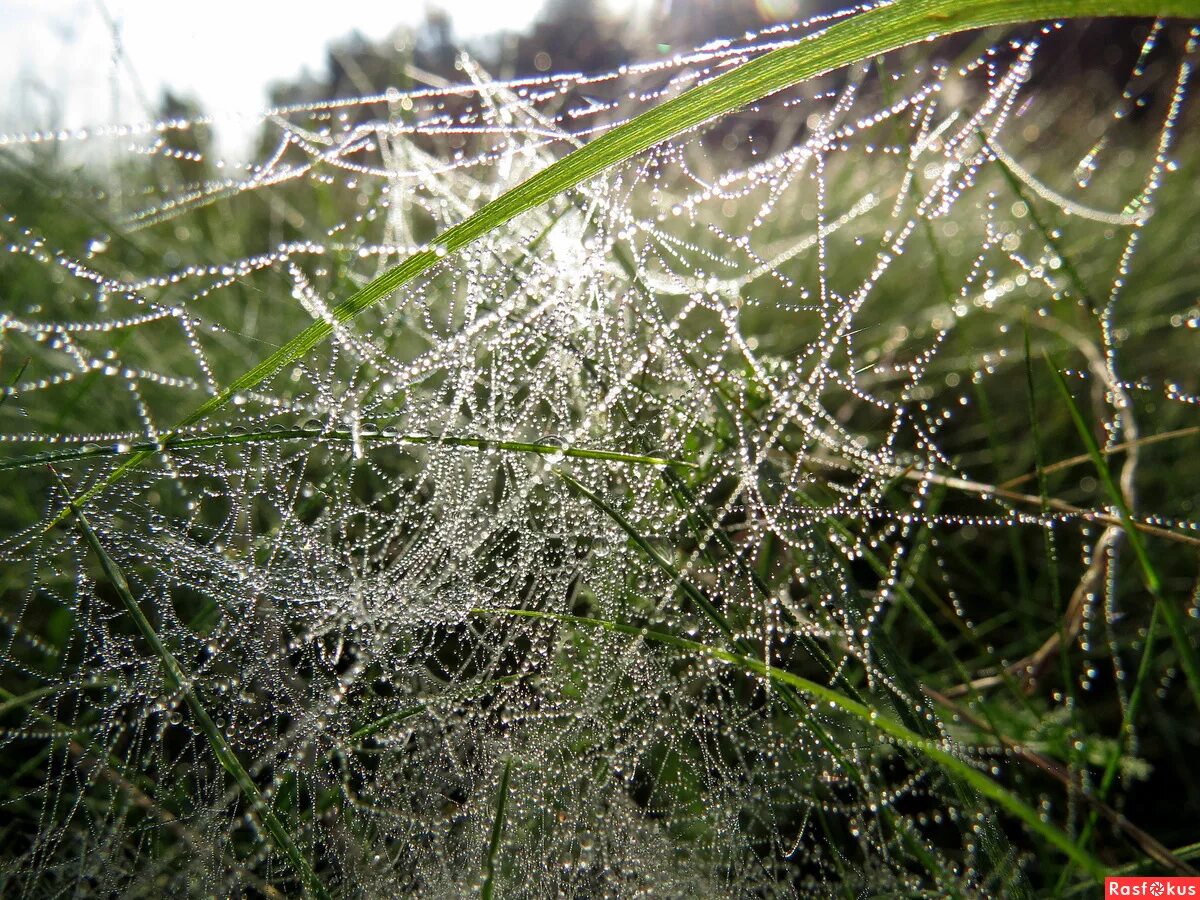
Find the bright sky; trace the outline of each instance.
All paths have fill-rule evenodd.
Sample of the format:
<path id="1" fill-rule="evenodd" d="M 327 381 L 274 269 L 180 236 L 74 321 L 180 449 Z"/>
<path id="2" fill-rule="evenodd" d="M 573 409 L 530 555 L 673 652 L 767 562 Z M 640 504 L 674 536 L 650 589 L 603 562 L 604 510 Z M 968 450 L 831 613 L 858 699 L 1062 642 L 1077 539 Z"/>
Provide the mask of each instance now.
<path id="1" fill-rule="evenodd" d="M 386 38 L 398 24 L 419 22 L 428 6 L 441 7 L 451 14 L 458 40 L 506 29 L 524 28 L 541 7 L 543 0 L 340 0 L 333 3 L 229 0 L 0 0 L 0 133 L 50 127 L 75 127 L 146 120 L 148 114 L 137 100 L 130 74 L 132 68 L 150 100 L 156 101 L 163 86 L 199 100 L 206 111 L 220 114 L 257 112 L 266 106 L 269 82 L 297 76 L 306 67 L 315 74 L 324 70 L 326 43 L 356 30 L 371 38 Z M 125 57 L 120 63 L 114 61 L 114 34 L 107 18 L 115 22 Z M 233 124 L 226 133 L 233 144 L 238 127 Z"/>

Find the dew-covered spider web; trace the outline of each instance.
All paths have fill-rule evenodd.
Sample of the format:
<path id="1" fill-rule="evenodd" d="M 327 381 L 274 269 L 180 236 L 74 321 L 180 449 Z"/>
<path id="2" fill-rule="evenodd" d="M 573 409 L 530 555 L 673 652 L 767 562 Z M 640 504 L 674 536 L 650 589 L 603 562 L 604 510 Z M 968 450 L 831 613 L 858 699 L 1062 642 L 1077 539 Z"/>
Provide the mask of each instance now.
<path id="1" fill-rule="evenodd" d="M 1108 497 L 1045 501 L 1036 481 L 999 485 L 1036 463 L 1005 454 L 1031 428 L 1026 381 L 1056 405 L 1042 350 L 1049 348 L 1108 449 L 1136 440 L 1147 404 L 1195 423 L 1197 373 L 1155 364 L 1148 347 L 1194 355 L 1200 311 L 1159 221 L 1184 222 L 1197 160 L 1187 91 L 1197 36 L 1181 25 L 1154 24 L 1132 66 L 1090 90 L 1057 83 L 1055 65 L 1071 31 L 1049 26 L 960 38 L 851 67 L 695 129 L 591 179 L 444 260 L 200 423 L 171 433 L 180 419 L 364 284 L 564 154 L 670 97 L 824 26 L 820 20 L 774 27 L 617 71 L 500 81 L 464 55 L 457 83 L 275 109 L 262 114 L 262 143 L 250 163 L 212 157 L 205 136 L 219 116 L 0 137 L 6 163 L 29 173 L 46 154 L 78 155 L 96 187 L 53 191 L 39 215 L 4 208 L 0 293 L 3 612 L 0 740 L 14 767 L 6 803 L 37 831 L 5 837 L 5 895 L 293 895 L 301 881 L 199 726 L 185 695 L 195 694 L 328 891 L 343 896 L 727 896 L 1018 892 L 1034 858 L 1006 813 L 927 753 L 875 726 L 884 717 L 990 778 L 1002 779 L 1009 749 L 968 739 L 900 659 L 922 655 L 966 691 L 1040 678 L 1060 664 L 1056 646 L 1023 661 L 975 626 L 995 588 L 972 581 L 972 539 L 1002 531 L 1028 552 L 1054 553 L 1075 689 L 1110 678 L 1125 709 L 1138 656 L 1122 638 L 1129 609 L 1118 584 L 1133 564 Z M 86 519 L 188 681 L 175 687 L 65 505 L 142 448 L 158 452 L 90 499 Z M 1135 452 L 1115 467 L 1138 524 L 1196 542 L 1198 527 L 1177 497 L 1146 508 L 1134 494 Z M 866 705 L 862 716 L 712 650 L 784 670 Z M 1133 278 L 1161 284 L 1151 303 L 1126 304 Z M 1068 804 L 1049 794 L 1039 813 L 1058 822 Z M 1045 446 L 1048 463 L 1078 448 Z M 67 229 L 48 209 L 73 209 Z"/>

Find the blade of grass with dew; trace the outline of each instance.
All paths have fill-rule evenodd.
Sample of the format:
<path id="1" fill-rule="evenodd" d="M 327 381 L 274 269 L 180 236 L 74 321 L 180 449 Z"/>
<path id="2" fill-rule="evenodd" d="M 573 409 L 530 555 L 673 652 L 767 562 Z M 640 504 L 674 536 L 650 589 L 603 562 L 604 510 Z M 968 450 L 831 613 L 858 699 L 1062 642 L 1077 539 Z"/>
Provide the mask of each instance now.
<path id="1" fill-rule="evenodd" d="M 1177 611 L 1161 593 L 1161 581 L 1149 558 L 1123 493 L 1117 485 L 1081 411 L 1075 401 L 1065 380 L 1057 367 L 1047 356 L 1046 361 L 1052 373 L 1059 392 L 1068 410 L 1101 482 L 1117 509 L 1124 526 L 1124 531 L 1133 548 L 1141 569 L 1145 586 L 1155 601 L 1145 635 L 1141 658 L 1130 699 L 1122 718 L 1121 733 L 1127 733 L 1133 726 L 1143 690 L 1149 674 L 1159 617 L 1165 619 L 1196 705 L 1200 710 L 1200 672 L 1183 623 Z M 1099 786 L 1098 795 L 1103 801 L 1115 778 L 1120 763 L 1121 752 L 1119 744 L 1108 761 Z M 1093 811 L 1081 832 L 1078 842 L 1085 849 L 1098 823 L 1098 813 Z M 1060 888 L 1068 874 L 1065 869 L 1059 882 Z"/>
<path id="2" fill-rule="evenodd" d="M 1185 624 L 1179 612 L 1162 593 L 1161 580 L 1150 559 L 1141 535 L 1135 526 L 1131 511 L 1107 464 L 1093 436 L 1060 371 L 1047 358 L 1061 396 L 1067 405 L 1076 428 L 1083 441 L 1101 482 L 1117 509 L 1127 537 L 1139 562 L 1146 588 L 1153 597 L 1175 645 L 1196 706 L 1200 711 L 1200 664 L 1186 632 Z"/>
<path id="3" fill-rule="evenodd" d="M 505 826 L 511 773 L 513 761 L 511 757 L 506 760 L 497 792 L 496 810 L 485 865 L 486 876 L 481 891 L 482 900 L 492 900 L 495 894 L 496 874 L 496 867 Z"/>
<path id="4" fill-rule="evenodd" d="M 1149 435 L 1101 449 L 1102 454 L 1107 457 L 1129 449 L 1143 447 L 1174 440 L 1179 438 L 1200 436 L 1200 426 L 1189 426 Z M 1048 474 L 1090 462 L 1092 457 L 1085 453 L 1056 461 L 1045 466 L 1043 471 Z M 1037 473 L 1033 472 L 1011 478 L 997 486 L 1004 489 L 1012 489 L 1037 478 Z"/>
<path id="5" fill-rule="evenodd" d="M 445 697 L 434 697 L 419 701 L 412 705 L 393 712 L 360 727 L 349 735 L 349 741 L 356 744 L 380 732 L 392 724 L 418 715 Z M 495 686 L 514 683 L 525 676 L 518 674 L 517 675 L 503 676 L 485 681 L 473 686 L 459 695 L 459 699 Z"/>
<path id="6" fill-rule="evenodd" d="M 474 608 L 472 614 L 491 616 L 507 615 L 555 621 L 569 625 L 603 629 L 659 643 L 738 667 L 749 673 L 770 679 L 838 709 L 863 723 L 880 734 L 915 749 L 943 769 L 967 782 L 981 794 L 997 803 L 1100 881 L 1108 872 L 1102 863 L 1080 848 L 1065 834 L 1005 787 L 950 752 L 885 716 L 866 704 L 855 701 L 834 689 L 746 656 L 667 633 L 605 620 L 532 610 Z"/>
<path id="7" fill-rule="evenodd" d="M 728 536 L 706 510 L 690 487 L 674 472 L 665 469 L 661 475 L 699 539 L 709 534 L 729 556 L 743 576 L 748 577 L 755 591 L 764 602 L 770 603 L 773 599 L 771 591 L 763 578 L 746 563 Z M 840 681 L 852 698 L 862 700 L 857 687 L 845 677 L 845 672 L 814 639 L 800 628 L 798 633 L 801 643 L 814 659 L 821 663 L 829 674 Z M 909 724 L 918 730 L 932 727 L 931 723 L 914 715 Z"/>
<path id="8" fill-rule="evenodd" d="M 768 587 L 759 575 L 748 568 L 725 533 L 716 527 L 715 523 L 702 512 L 702 506 L 683 480 L 674 472 L 665 469 L 661 475 L 673 491 L 687 502 L 689 521 L 694 516 L 700 517 L 719 544 L 729 553 L 742 571 L 748 573 L 755 588 L 763 599 L 769 601 L 771 597 Z M 969 675 L 924 610 L 912 595 L 907 584 L 902 581 L 894 584 L 894 589 L 904 604 L 903 608 L 909 609 L 953 665 L 964 682 L 970 682 Z M 891 569 L 868 548 L 862 548 L 862 556 L 880 578 L 891 579 Z M 802 633 L 804 644 L 809 651 L 833 673 L 839 671 L 821 647 Z M 828 524 L 845 541 L 854 541 L 852 531 L 832 516 Z M 915 560 L 909 558 L 903 565 L 901 571 L 908 574 L 910 583 L 916 578 L 911 571 Z M 1028 703 L 1009 677 L 1004 681 L 1019 701 Z M 962 629 L 964 637 L 973 638 L 973 632 L 965 627 L 957 616 L 952 616 L 952 621 Z M 859 700 L 856 688 L 840 675 L 847 690 Z M 924 729 L 930 724 L 916 717 L 917 729 Z M 900 658 L 898 654 L 892 654 L 896 659 Z"/>
<path id="9" fill-rule="evenodd" d="M 971 687 L 971 677 L 962 663 L 951 650 L 943 636 L 911 593 L 905 581 L 916 582 L 916 575 L 913 571 L 910 578 L 894 580 L 893 588 L 907 609 L 913 613 L 922 627 L 950 662 L 977 701 L 989 724 L 998 729 L 977 691 Z M 896 709 L 907 726 L 927 738 L 935 736 L 931 724 L 922 717 L 908 715 L 896 705 Z M 891 580 L 893 576 L 891 568 L 868 548 L 863 547 L 861 552 L 863 557 L 879 577 Z M 913 696 L 926 693 L 917 677 L 910 672 L 900 670 L 892 672 L 892 677 L 910 676 L 906 679 L 908 692 Z M 854 539 L 852 532 L 836 517 L 829 517 L 828 526 L 843 539 L 851 543 Z M 1019 702 L 1028 705 L 1028 701 L 1016 687 L 1011 677 L 1001 667 L 1001 680 Z M 960 628 L 970 643 L 978 643 L 980 638 L 970 629 L 966 629 L 961 619 L 951 613 L 949 619 Z M 963 797 L 968 787 L 961 780 L 950 779 Z M 915 560 L 908 558 L 901 567 L 900 572 L 908 575 Z M 994 844 L 995 834 L 989 834 L 988 854 L 995 854 L 997 850 Z M 904 660 L 900 653 L 887 654 L 893 662 Z M 936 596 L 927 585 L 922 584 L 927 594 L 936 601 Z M 853 699 L 860 699 L 855 691 Z"/>
<path id="10" fill-rule="evenodd" d="M 1179 875 L 1194 876 L 1200 873 L 1174 854 L 1164 845 L 1128 820 L 1125 816 L 1092 795 L 1077 789 L 1077 777 L 1069 770 L 1062 767 L 1058 762 L 1030 747 L 1010 740 L 990 727 L 984 719 L 973 712 L 958 705 L 943 695 L 937 694 L 933 697 L 939 704 L 956 715 L 961 720 L 979 729 L 984 734 L 997 739 L 1003 749 L 1013 757 L 1030 764 L 1062 784 L 1070 798 L 1082 800 L 1094 810 L 1102 814 L 1126 837 L 1160 865 Z M 1065 883 L 1065 879 L 1053 892 L 1054 896 L 1061 896 Z"/>
<path id="11" fill-rule="evenodd" d="M 1058 627 L 1059 652 L 1058 664 L 1073 728 L 1079 729 L 1075 684 L 1070 671 L 1064 626 L 1065 611 L 1058 571 L 1057 543 L 1053 529 L 1044 526 L 1042 532 L 1050 579 L 1051 597 Z M 1023 321 L 1023 345 L 1027 411 L 1034 447 L 1035 470 L 1043 518 L 1049 510 L 1049 483 L 1045 467 L 1044 448 L 1038 411 L 1028 317 Z M 1130 705 L 1126 707 L 1120 733 L 1125 732 L 1132 721 L 1131 709 L 1136 710 L 1142 684 L 1141 678 L 1148 670 L 1147 663 L 1154 640 L 1157 615 L 1152 615 L 1146 638 L 1145 650 Z M 1116 772 L 1122 755 L 1119 740 L 1108 762 L 1098 799 L 1103 800 Z M 1093 830 L 1098 822 L 1098 814 L 1093 811 L 1077 841 L 1078 846 L 1086 850 Z M 1069 862 L 1060 872 L 1056 885 L 1056 893 L 1061 893 L 1070 877 L 1072 868 Z M 1069 761 L 1073 769 L 1081 770 L 1083 762 L 1072 741 L 1068 746 Z"/>
<path id="12" fill-rule="evenodd" d="M 308 893 L 323 900 L 330 897 L 307 860 L 271 808 L 202 703 L 186 672 L 160 639 L 133 596 L 131 589 L 121 570 L 104 548 L 86 516 L 73 500 L 68 499 L 68 511 L 76 520 L 87 544 L 98 559 L 104 572 L 142 636 L 160 659 L 169 684 L 184 696 L 200 729 L 204 734 L 218 762 L 232 776 L 258 816 L 276 847 L 287 861 Z M 58 482 L 69 499 L 71 493 L 60 477 Z"/>
<path id="13" fill-rule="evenodd" d="M 1156 640 L 1160 605 L 1156 604 L 1153 609 L 1143 642 L 1143 650 L 1133 688 L 1121 722 L 1120 734 L 1130 733 L 1140 706 L 1141 697 L 1148 677 Z M 1122 754 L 1119 742 L 1108 760 L 1096 793 L 1097 798 L 1102 802 L 1106 799 L 1120 766 Z M 1085 851 L 1099 820 L 1099 813 L 1093 810 L 1080 834 L 1076 844 Z M 1055 893 L 1060 893 L 1070 874 L 1069 863 L 1060 874 Z"/>
<path id="14" fill-rule="evenodd" d="M 205 434 L 187 437 L 175 437 L 159 442 L 144 442 L 116 445 L 82 445 L 4 460 L 0 460 L 0 471 L 28 468 L 100 457 L 143 454 L 164 450 L 173 451 L 318 438 L 323 441 L 354 442 L 356 436 L 349 430 L 328 430 L 301 427 L 263 430 L 233 434 Z M 581 447 L 447 435 L 360 434 L 356 438 L 362 443 L 458 446 L 483 450 L 491 449 L 538 454 L 548 456 L 560 455 L 575 458 L 659 467 L 693 468 L 694 464 L 676 459 Z"/>
<path id="15" fill-rule="evenodd" d="M 329 318 L 312 324 L 182 419 L 166 437 L 200 421 L 325 341 L 337 325 L 344 324 L 454 253 L 533 208 L 617 164 L 686 131 L 791 86 L 857 62 L 922 41 L 984 27 L 1056 19 L 1105 16 L 1200 17 L 1200 0 L 906 0 L 871 7 L 840 21 L 791 46 L 780 47 L 689 90 L 637 116 L 569 154 L 493 200 L 460 223 L 446 230 L 430 245 L 368 283 L 332 309 Z M 158 451 L 147 450 L 137 453 L 103 479 L 73 499 L 81 506 Z M 47 530 L 70 515 L 64 509 L 47 525 Z"/>

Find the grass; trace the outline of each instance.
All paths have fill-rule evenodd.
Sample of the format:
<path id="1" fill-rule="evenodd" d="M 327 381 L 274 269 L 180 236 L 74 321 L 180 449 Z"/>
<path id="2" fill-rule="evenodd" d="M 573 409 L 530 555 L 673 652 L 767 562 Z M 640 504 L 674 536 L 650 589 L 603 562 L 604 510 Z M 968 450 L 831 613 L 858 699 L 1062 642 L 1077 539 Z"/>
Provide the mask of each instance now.
<path id="1" fill-rule="evenodd" d="M 814 40 L 766 54 L 652 109 L 567 155 L 434 238 L 433 244 L 380 275 L 329 311 L 331 320 L 313 323 L 178 422 L 169 434 L 194 425 L 328 339 L 336 325 L 346 323 L 459 250 L 507 224 L 511 220 L 613 166 L 690 129 L 788 87 L 844 66 L 925 40 L 989 26 L 1073 17 L 1112 16 L 1200 16 L 1197 0 L 940 0 L 914 0 L 875 8 L 825 29 Z M 141 450 L 76 502 L 82 504 L 153 455 L 153 451 Z"/>
<path id="2" fill-rule="evenodd" d="M 495 895 L 502 838 L 505 829 L 510 780 L 514 760 L 510 758 L 505 761 L 497 791 L 496 810 L 489 843 L 484 870 L 486 874 L 481 890 L 481 896 L 487 900 L 491 900 Z"/>
<path id="3" fill-rule="evenodd" d="M 672 635 L 636 626 L 601 620 L 556 615 L 538 611 L 477 609 L 472 612 L 484 615 L 508 615 L 550 619 L 577 626 L 601 628 L 664 644 L 726 662 L 822 701 L 868 724 L 871 729 L 917 750 L 964 781 L 981 794 L 995 801 L 1100 880 L 1107 870 L 1099 861 L 1091 857 L 1068 836 L 1046 824 L 1038 813 L 995 781 L 979 773 L 977 769 L 906 728 L 880 715 L 878 711 L 825 686 L 768 665 L 762 661 Z"/>
<path id="4" fill-rule="evenodd" d="M 71 500 L 68 505 L 88 545 L 99 561 L 102 569 L 143 638 L 161 662 L 166 681 L 170 689 L 181 694 L 190 708 L 196 724 L 205 737 L 216 759 L 235 781 L 280 853 L 284 856 L 304 886 L 306 893 L 319 898 L 330 897 L 302 852 L 267 802 L 201 701 L 190 677 L 161 641 L 140 607 L 120 569 L 104 548 L 86 516 Z M 60 481 L 65 492 L 67 486 Z"/>
<path id="5" fill-rule="evenodd" d="M 276 427 L 268 430 L 248 431 L 243 428 L 237 433 L 172 437 L 155 443 L 119 442 L 104 446 L 91 444 L 0 460 L 0 471 L 31 468 L 52 464 L 134 454 L 189 451 L 203 448 L 237 446 L 249 444 L 318 439 L 331 443 L 372 445 L 376 444 L 428 446 L 432 444 L 482 450 L 493 449 L 502 451 L 660 467 L 690 468 L 694 465 L 686 461 L 653 456 L 554 444 L 496 440 L 478 437 L 414 435 L 398 434 L 391 428 L 381 429 L 373 423 L 362 423 L 358 431 L 315 426 L 298 428 Z"/>
<path id="6" fill-rule="evenodd" d="M 1117 485 L 1083 415 L 1072 397 L 1060 371 L 1052 366 L 1057 387 L 1100 478 L 1101 482 L 1119 513 L 1125 533 L 1133 548 L 1147 589 L 1166 624 L 1179 654 L 1179 658 L 1198 710 L 1200 712 L 1200 671 L 1190 639 L 1184 630 L 1184 625 L 1177 609 L 1162 596 L 1162 583 L 1145 547 L 1144 540 L 1134 523 L 1132 514 L 1124 495 Z M 1147 647 L 1152 643 L 1153 624 L 1148 630 Z"/>
<path id="7" fill-rule="evenodd" d="M 561 157 L 548 147 L 591 121 L 574 82 L 516 83 L 348 106 L 344 132 L 333 108 L 283 114 L 280 160 L 240 192 L 153 155 L 120 175 L 138 190 L 100 204 L 37 153 L 4 169 L 3 304 L 0 489 L 0 729 L 0 893 L 261 894 L 549 894 L 1010 896 L 1084 893 L 1110 872 L 1193 872 L 1200 674 L 1197 662 L 1195 379 L 1187 365 L 1196 280 L 1190 265 L 1195 112 L 1182 106 L 1174 147 L 1155 147 L 1187 29 L 1171 29 L 1130 91 L 1146 103 L 1117 118 L 1097 98 L 1122 92 L 1049 76 L 1008 97 L 1004 84 L 1026 52 L 990 31 L 965 48 L 926 39 L 995 25 L 1091 15 L 1200 15 L 1197 3 L 918 0 L 875 7 L 736 67 L 737 50 L 628 76 L 632 114 Z M 1075 215 L 1029 185 L 1035 177 L 1074 197 L 1071 166 L 1101 134 L 1112 161 L 1085 198 L 1096 209 L 1117 209 L 1144 189 L 1136 163 L 1162 158 L 1167 176 L 1148 216 L 1120 226 Z M 113 232 L 106 253 L 61 267 L 100 224 Z M 945 211 L 935 203 L 949 163 L 963 159 L 963 185 Z M 113 209 L 135 197 L 150 207 L 121 226 Z M 1097 291 L 1121 265 L 1120 304 Z M 360 113 L 377 127 L 355 137 Z"/>

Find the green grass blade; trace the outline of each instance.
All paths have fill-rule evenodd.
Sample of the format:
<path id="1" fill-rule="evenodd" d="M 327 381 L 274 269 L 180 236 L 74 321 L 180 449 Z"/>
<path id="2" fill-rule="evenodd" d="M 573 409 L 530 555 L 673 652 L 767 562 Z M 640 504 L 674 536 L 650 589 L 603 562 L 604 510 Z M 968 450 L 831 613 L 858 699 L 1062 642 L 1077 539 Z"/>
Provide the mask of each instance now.
<path id="1" fill-rule="evenodd" d="M 393 724 L 416 716 L 425 711 L 428 705 L 425 701 L 399 710 L 384 716 L 355 730 L 349 735 L 349 740 L 352 744 L 356 744 L 378 733 Z"/>
<path id="2" fill-rule="evenodd" d="M 331 310 L 329 320 L 316 321 L 185 417 L 168 436 L 200 421 L 229 402 L 234 395 L 251 388 L 312 350 L 332 333 L 334 327 L 347 322 L 454 253 L 529 210 L 613 166 L 690 129 L 788 87 L 854 63 L 915 43 L 976 28 L 1051 19 L 1105 16 L 1200 17 L 1200 0 L 902 0 L 882 4 L 840 21 L 794 45 L 778 48 L 652 108 L 555 162 L 441 234 L 431 245 L 373 280 Z M 156 452 L 141 451 L 75 499 L 81 506 Z M 50 526 L 69 515 L 64 509 Z"/>
<path id="3" fill-rule="evenodd" d="M 189 677 L 170 651 L 164 646 L 135 599 L 128 583 L 118 565 L 106 552 L 87 518 L 74 501 L 68 499 L 68 511 L 74 516 L 87 543 L 99 561 L 103 570 L 141 634 L 161 661 L 168 683 L 184 696 L 200 729 L 205 735 L 215 756 L 222 766 L 234 779 L 259 818 L 276 847 L 287 860 L 308 894 L 322 899 L 330 897 L 306 859 L 270 806 L 203 705 Z M 64 491 L 70 496 L 65 484 L 60 480 Z"/>
<path id="4" fill-rule="evenodd" d="M 573 489 L 606 514 L 621 528 L 653 564 L 671 578 L 676 585 L 713 623 L 730 642 L 744 652 L 750 651 L 745 641 L 737 636 L 725 616 L 709 599 L 704 593 L 689 582 L 636 528 L 622 513 L 585 485 L 566 472 L 556 469 L 555 474 Z"/>
<path id="5" fill-rule="evenodd" d="M 303 439 L 331 442 L 377 444 L 441 445 L 528 453 L 659 467 L 694 468 L 693 463 L 675 459 L 616 451 L 531 442 L 511 441 L 474 437 L 391 434 L 382 432 L 353 434 L 350 430 L 300 427 L 286 427 L 230 434 L 204 434 L 193 436 L 176 436 L 163 441 L 105 445 L 85 444 L 0 461 L 0 471 L 28 468 L 100 457 L 137 455 L 143 459 L 163 450 L 175 452 L 218 446 L 232 446 Z"/>
<path id="6" fill-rule="evenodd" d="M 1138 531 L 1134 526 L 1131 511 L 1087 423 L 1059 369 L 1047 358 L 1056 385 L 1102 484 L 1118 511 L 1124 531 L 1132 546 L 1141 568 L 1145 585 L 1155 602 L 1147 628 L 1134 686 L 1121 723 L 1122 735 L 1131 731 L 1149 675 L 1159 618 L 1163 619 L 1174 643 L 1195 703 L 1200 710 L 1200 671 L 1181 616 L 1161 592 L 1161 582 L 1150 560 Z M 1103 801 L 1115 780 L 1121 756 L 1119 744 L 1109 759 L 1102 776 L 1097 795 Z M 1081 832 L 1078 842 L 1080 847 L 1086 847 L 1094 832 L 1098 821 L 1098 813 L 1093 811 Z M 1064 870 L 1060 885 L 1067 874 Z"/>
<path id="7" fill-rule="evenodd" d="M 667 633 L 610 621 L 532 610 L 479 608 L 471 611 L 479 615 L 507 615 L 556 621 L 569 625 L 603 629 L 657 642 L 687 652 L 724 662 L 791 688 L 813 699 L 826 703 L 859 720 L 877 732 L 917 751 L 949 773 L 959 778 L 1019 819 L 1098 880 L 1102 880 L 1107 870 L 1098 860 L 1076 845 L 1074 841 L 1009 790 L 982 772 L 936 744 L 883 715 L 868 705 L 852 699 L 834 689 L 746 656 L 706 645 Z"/>
<path id="8" fill-rule="evenodd" d="M 427 710 L 444 697 L 435 697 L 425 699 L 379 718 L 358 728 L 349 735 L 349 742 L 356 744 L 378 733 L 394 723 L 411 718 Z M 524 677 L 521 673 L 487 680 L 472 686 L 458 696 L 468 696 L 490 688 L 513 683 Z"/>
<path id="9" fill-rule="evenodd" d="M 78 684 L 68 683 L 55 683 L 38 687 L 17 696 L 6 691 L 0 697 L 0 716 L 4 715 L 15 709 L 21 708 L 29 705 L 34 701 L 43 697 L 89 689 L 106 689 L 119 685 L 115 679 L 107 678 L 96 678 Z"/>
<path id="10" fill-rule="evenodd" d="M 497 866 L 502 838 L 505 826 L 512 762 L 511 757 L 506 760 L 497 792 L 496 808 L 485 866 L 486 875 L 481 891 L 482 900 L 494 900 Z"/>
<path id="11" fill-rule="evenodd" d="M 1101 482 L 1117 510 L 1128 538 L 1138 560 L 1147 589 L 1157 597 L 1161 591 L 1161 581 L 1148 556 L 1144 544 L 1133 520 L 1132 514 L 1122 492 L 1117 485 L 1082 412 L 1076 403 L 1065 380 L 1057 367 L 1047 356 L 1046 361 L 1050 368 L 1060 395 L 1069 410 L 1074 425 L 1096 470 Z"/>
<path id="12" fill-rule="evenodd" d="M 4 405 L 10 397 L 15 394 L 15 387 L 26 369 L 30 363 L 30 358 L 26 358 L 14 374 L 10 378 L 5 390 L 0 391 L 0 408 Z"/>
<path id="13" fill-rule="evenodd" d="M 757 659 L 757 649 L 744 637 L 737 635 L 722 612 L 703 591 L 694 585 L 640 533 L 622 513 L 579 481 L 561 470 L 556 470 L 556 474 L 573 489 L 615 521 L 631 540 L 656 567 L 663 571 L 717 628 L 732 647 L 747 658 Z M 812 732 L 836 761 L 848 771 L 855 771 L 855 767 L 843 756 L 836 741 L 829 735 L 792 687 L 785 683 L 776 685 L 779 695 L 785 704 Z M 922 861 L 930 871 L 946 877 L 945 869 L 907 832 L 901 831 L 906 844 Z M 837 677 L 844 680 L 845 674 L 814 641 L 806 637 L 803 644 Z M 891 820 L 893 812 L 885 807 L 882 814 Z M 761 662 L 764 671 L 770 669 L 768 662 Z M 847 682 L 848 689 L 853 693 L 855 688 Z M 688 489 L 681 482 L 676 488 Z"/>
<path id="14" fill-rule="evenodd" d="M 1162 595 L 1161 580 L 1150 559 L 1141 534 L 1135 526 L 1131 511 L 1107 464 L 1060 371 L 1048 360 L 1060 393 L 1070 412 L 1073 421 L 1091 459 L 1101 482 L 1117 509 L 1127 537 L 1139 562 L 1146 587 L 1153 597 L 1175 645 L 1196 706 L 1200 711 L 1200 665 L 1187 634 L 1185 624 L 1179 611 Z"/>
<path id="15" fill-rule="evenodd" d="M 1121 720 L 1120 734 L 1131 734 L 1150 669 L 1150 664 L 1154 653 L 1159 615 L 1163 604 L 1155 604 L 1145 634 L 1142 654 L 1130 699 Z M 1097 800 L 1104 802 L 1117 774 L 1122 756 L 1119 742 L 1108 759 L 1096 793 Z M 1099 820 L 1099 810 L 1093 809 L 1080 833 L 1077 844 L 1085 850 L 1093 835 Z M 1065 884 L 1070 870 L 1067 865 L 1059 878 L 1059 891 Z"/>

